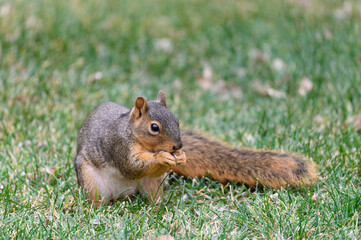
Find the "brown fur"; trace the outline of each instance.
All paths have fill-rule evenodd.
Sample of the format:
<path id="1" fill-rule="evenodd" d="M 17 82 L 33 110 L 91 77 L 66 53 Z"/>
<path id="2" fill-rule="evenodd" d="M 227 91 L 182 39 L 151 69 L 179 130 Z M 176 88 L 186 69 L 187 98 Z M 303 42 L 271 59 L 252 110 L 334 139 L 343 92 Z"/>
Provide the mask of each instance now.
<path id="1" fill-rule="evenodd" d="M 189 132 L 184 132 L 182 135 L 183 149 L 187 155 L 187 162 L 180 166 L 171 167 L 173 171 L 184 176 L 199 177 L 209 174 L 212 179 L 222 182 L 232 181 L 235 182 L 242 182 L 250 186 L 254 186 L 260 183 L 265 186 L 273 188 L 277 188 L 284 187 L 288 184 L 293 186 L 306 185 L 312 184 L 317 177 L 317 171 L 314 163 L 300 156 L 276 152 L 234 148 L 210 139 L 201 137 Z"/>

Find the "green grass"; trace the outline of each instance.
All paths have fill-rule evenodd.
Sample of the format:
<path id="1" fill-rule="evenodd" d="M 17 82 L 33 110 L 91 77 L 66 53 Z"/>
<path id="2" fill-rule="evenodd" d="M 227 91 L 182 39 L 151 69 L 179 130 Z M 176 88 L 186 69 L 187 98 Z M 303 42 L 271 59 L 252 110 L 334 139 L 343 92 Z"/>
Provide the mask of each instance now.
<path id="1" fill-rule="evenodd" d="M 163 234 L 170 234 L 177 239 L 238 239 L 242 238 L 287 239 L 360 239 L 361 184 L 360 155 L 361 135 L 352 124 L 345 126 L 346 120 L 361 113 L 361 5 L 359 1 L 323 1 L 273 0 L 269 1 L 207 0 L 166 1 L 162 0 L 79 0 L 71 1 L 31 0 L 0 1 L 0 236 L 5 239 L 14 238 L 107 238 L 150 239 Z M 167 93 L 167 105 L 179 118 L 183 127 L 193 128 L 238 146 L 298 152 L 314 160 L 319 165 L 320 181 L 310 188 L 274 190 L 248 189 L 241 184 L 222 185 L 207 178 L 195 180 L 170 176 L 169 185 L 160 203 L 148 204 L 139 196 L 96 209 L 85 201 L 85 195 L 77 185 L 73 162 L 75 156 L 77 132 L 89 112 L 100 103 L 108 100 L 131 106 L 138 95 L 154 99 L 159 88 Z M 213 70 L 212 82 L 224 79 L 228 87 L 204 90 L 198 83 L 207 65 Z M 263 96 L 251 86 L 256 81 L 285 93 L 283 98 Z M 305 97 L 298 94 L 299 83 L 304 76 L 313 81 L 313 88 Z M 158 49 L 159 39 L 167 38 L 171 43 L 171 49 Z M 278 58 L 283 61 L 284 67 L 279 70 L 272 68 L 272 62 Z M 257 49 L 267 57 L 259 61 L 253 55 Z M 242 89 L 242 96 L 231 96 L 232 85 L 238 92 Z"/>

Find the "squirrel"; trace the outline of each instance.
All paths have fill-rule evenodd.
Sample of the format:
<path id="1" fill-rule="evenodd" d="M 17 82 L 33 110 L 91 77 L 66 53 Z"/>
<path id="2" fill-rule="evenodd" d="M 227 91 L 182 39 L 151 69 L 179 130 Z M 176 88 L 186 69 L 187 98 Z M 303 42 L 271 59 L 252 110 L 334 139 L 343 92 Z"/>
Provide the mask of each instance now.
<path id="1" fill-rule="evenodd" d="M 301 156 L 270 151 L 255 150 L 231 147 L 223 143 L 200 136 L 190 131 L 181 131 L 177 117 L 166 107 L 166 97 L 163 91 L 158 91 L 157 100 L 146 101 L 144 97 L 136 97 L 133 109 L 111 102 L 106 102 L 101 104 L 90 113 L 79 131 L 77 143 L 77 153 L 74 163 L 79 185 L 85 190 L 88 199 L 92 201 L 107 202 L 137 193 L 141 193 L 154 200 L 159 198 L 163 192 L 163 179 L 170 170 L 181 175 L 194 178 L 209 175 L 212 179 L 222 182 L 230 181 L 243 183 L 251 187 L 258 185 L 278 189 L 287 185 L 293 186 L 310 185 L 316 180 L 318 172 L 315 165 L 312 161 Z"/>

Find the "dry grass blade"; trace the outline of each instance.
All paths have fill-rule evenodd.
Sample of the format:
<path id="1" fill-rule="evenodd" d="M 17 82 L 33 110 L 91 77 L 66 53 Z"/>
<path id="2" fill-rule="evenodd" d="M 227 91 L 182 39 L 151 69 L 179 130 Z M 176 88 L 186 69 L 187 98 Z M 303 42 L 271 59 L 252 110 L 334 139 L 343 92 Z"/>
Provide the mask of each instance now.
<path id="1" fill-rule="evenodd" d="M 285 93 L 282 91 L 271 88 L 269 85 L 261 83 L 260 81 L 253 81 L 251 84 L 252 88 L 260 95 L 263 96 L 267 96 L 277 98 L 282 98 L 286 97 L 286 93 Z"/>

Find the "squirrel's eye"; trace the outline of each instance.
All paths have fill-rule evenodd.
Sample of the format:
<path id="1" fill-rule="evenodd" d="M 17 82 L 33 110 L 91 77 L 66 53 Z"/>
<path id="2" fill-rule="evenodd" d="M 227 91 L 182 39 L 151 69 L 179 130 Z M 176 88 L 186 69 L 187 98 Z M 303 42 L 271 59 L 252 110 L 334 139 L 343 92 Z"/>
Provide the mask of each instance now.
<path id="1" fill-rule="evenodd" d="M 157 124 L 153 123 L 152 123 L 150 127 L 151 131 L 155 132 L 159 132 L 160 130 L 159 126 Z"/>

